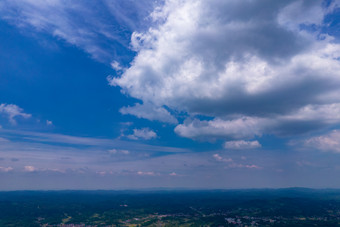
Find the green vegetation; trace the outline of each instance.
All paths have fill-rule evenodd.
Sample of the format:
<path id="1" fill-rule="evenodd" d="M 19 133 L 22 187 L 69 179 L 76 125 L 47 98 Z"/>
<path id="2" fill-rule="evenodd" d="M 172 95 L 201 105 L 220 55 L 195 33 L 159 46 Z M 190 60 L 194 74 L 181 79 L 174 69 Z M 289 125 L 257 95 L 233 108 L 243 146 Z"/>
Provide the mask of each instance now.
<path id="1" fill-rule="evenodd" d="M 72 191 L 32 191 L 0 192 L 0 226 L 65 226 L 69 227 L 74 226 L 171 226 L 340 226 L 340 190 L 316 190 L 295 188 L 297 189 L 263 190 L 225 190 L 203 191 Z"/>

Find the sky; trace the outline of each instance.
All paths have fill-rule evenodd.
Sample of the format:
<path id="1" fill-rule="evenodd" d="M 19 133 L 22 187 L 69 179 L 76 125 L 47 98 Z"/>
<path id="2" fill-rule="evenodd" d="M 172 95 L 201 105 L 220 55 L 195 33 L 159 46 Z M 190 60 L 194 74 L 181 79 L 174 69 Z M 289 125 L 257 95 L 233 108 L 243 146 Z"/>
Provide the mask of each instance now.
<path id="1" fill-rule="evenodd" d="M 0 5 L 0 190 L 117 189 L 148 189 L 152 188 L 205 189 L 310 187 L 315 188 L 340 188 L 340 0 L 243 0 L 97 0 L 1 0 Z"/>

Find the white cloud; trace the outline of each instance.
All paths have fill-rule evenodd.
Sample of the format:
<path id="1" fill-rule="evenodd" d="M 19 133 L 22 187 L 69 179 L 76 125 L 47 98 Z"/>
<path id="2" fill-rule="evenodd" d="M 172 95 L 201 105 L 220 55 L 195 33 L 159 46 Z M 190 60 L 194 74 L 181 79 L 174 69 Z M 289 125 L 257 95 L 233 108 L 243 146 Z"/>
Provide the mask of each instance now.
<path id="1" fill-rule="evenodd" d="M 68 170 L 56 168 L 38 168 L 34 166 L 24 166 L 24 170 L 22 171 L 30 173 L 33 172 L 47 173 L 51 172 L 56 173 L 61 173 L 65 174 L 67 172 L 73 172 L 76 170 L 68 169 Z"/>
<path id="2" fill-rule="evenodd" d="M 218 154 L 214 154 L 213 157 L 216 161 L 226 163 L 226 168 L 239 168 L 256 169 L 261 169 L 263 168 L 259 166 L 254 164 L 244 164 L 236 163 L 233 159 L 229 158 L 224 158 L 222 157 Z"/>
<path id="3" fill-rule="evenodd" d="M 2 103 L 4 104 L 0 104 L 0 113 L 6 114 L 11 124 L 16 124 L 16 122 L 15 118 L 17 117 L 21 117 L 26 119 L 31 117 L 31 114 L 24 113 L 23 110 L 23 109 L 16 105 L 12 104 L 6 104 Z"/>
<path id="4" fill-rule="evenodd" d="M 120 150 L 121 153 L 127 155 L 131 153 L 127 150 Z"/>
<path id="5" fill-rule="evenodd" d="M 255 169 L 263 169 L 263 168 L 257 165 L 251 164 L 246 164 L 248 165 L 241 164 L 233 163 L 227 166 L 230 168 L 240 168 Z"/>
<path id="6" fill-rule="evenodd" d="M 245 150 L 252 149 L 260 148 L 261 144 L 256 140 L 254 141 L 250 141 L 238 140 L 236 141 L 228 141 L 224 143 L 224 148 L 229 149 L 242 150 L 247 149 Z"/>
<path id="7" fill-rule="evenodd" d="M 272 115 L 269 117 L 242 117 L 226 120 L 216 117 L 215 119 L 207 121 L 201 121 L 197 119 L 184 121 L 184 123 L 176 126 L 175 131 L 178 134 L 184 137 L 195 139 L 202 139 L 211 137 L 215 138 L 240 139 L 250 139 L 256 136 L 261 136 L 265 133 L 269 133 L 277 135 L 290 135 L 304 133 L 321 127 L 325 127 L 340 122 L 340 115 L 338 114 L 340 110 L 340 103 L 334 103 L 332 104 L 326 104 L 306 105 L 290 113 Z"/>
<path id="8" fill-rule="evenodd" d="M 307 105 L 303 107 L 295 112 L 291 114 L 288 114 L 282 117 L 282 119 L 291 120 L 295 121 L 298 120 L 311 121 L 317 119 L 322 122 L 325 123 L 332 124 L 336 123 L 340 121 L 340 114 L 339 116 L 340 108 L 340 103 L 331 103 L 333 104 L 315 105 Z"/>
<path id="9" fill-rule="evenodd" d="M 97 171 L 96 173 L 99 175 L 104 176 L 108 173 L 105 171 Z"/>
<path id="10" fill-rule="evenodd" d="M 160 175 L 156 173 L 151 171 L 146 172 L 140 171 L 138 171 L 137 174 L 143 176 L 155 176 Z"/>
<path id="11" fill-rule="evenodd" d="M 168 175 L 170 176 L 177 176 L 179 175 L 174 172 L 173 172 Z"/>
<path id="12" fill-rule="evenodd" d="M 24 171 L 27 172 L 33 172 L 37 171 L 37 168 L 33 166 L 24 166 Z"/>
<path id="13" fill-rule="evenodd" d="M 49 120 L 46 120 L 46 125 L 50 126 L 53 125 L 53 122 Z"/>
<path id="14" fill-rule="evenodd" d="M 111 65 L 112 69 L 114 69 L 116 71 L 121 71 L 125 69 L 120 65 L 120 63 L 116 61 L 112 61 L 110 65 Z"/>
<path id="15" fill-rule="evenodd" d="M 144 128 L 140 129 L 133 129 L 133 134 L 131 135 L 126 136 L 131 139 L 136 140 L 141 139 L 148 140 L 152 139 L 157 138 L 157 134 L 153 131 L 147 128 Z"/>
<path id="16" fill-rule="evenodd" d="M 131 153 L 127 150 L 113 149 L 111 149 L 107 151 L 111 154 L 122 154 L 127 155 Z"/>
<path id="17" fill-rule="evenodd" d="M 163 122 L 171 123 L 175 124 L 178 123 L 177 119 L 170 114 L 166 109 L 162 107 L 158 107 L 151 104 L 143 104 L 143 105 L 136 103 L 135 106 L 129 107 L 131 106 L 121 108 L 120 111 L 123 114 L 129 114 L 134 115 L 139 118 L 142 118 L 150 120 L 157 120 Z"/>
<path id="18" fill-rule="evenodd" d="M 318 137 L 313 137 L 304 141 L 303 144 L 306 148 L 313 149 L 315 149 L 323 151 L 333 152 L 340 153 L 340 131 L 336 130 L 333 130 L 333 131 L 325 135 L 317 136 Z"/>
<path id="19" fill-rule="evenodd" d="M 340 45 L 329 34 L 322 34 L 322 28 L 328 26 L 322 23 L 326 14 L 334 10 L 335 6 L 325 8 L 321 1 L 267 1 L 263 0 L 253 1 L 224 1 L 214 0 L 210 1 L 196 0 L 179 1 L 168 0 L 163 7 L 158 7 L 152 15 L 157 25 L 144 32 L 136 32 L 132 35 L 131 43 L 137 53 L 129 68 L 119 77 L 111 78 L 110 85 L 121 87 L 123 92 L 146 103 L 154 108 L 166 108 L 175 112 L 183 112 L 189 115 L 190 119 L 174 128 L 179 135 L 190 138 L 206 138 L 249 139 L 266 133 L 292 135 L 306 132 L 328 126 L 340 122 L 336 112 L 340 103 Z M 121 111 L 142 118 L 169 122 L 166 117 L 156 117 L 130 110 L 128 106 Z M 308 26 L 315 25 L 316 31 L 303 30 L 301 25 Z M 211 120 L 200 121 L 198 115 L 211 117 Z M 298 125 L 296 130 L 292 125 Z"/>
<path id="20" fill-rule="evenodd" d="M 0 165 L 0 172 L 9 172 L 13 171 L 13 168 L 11 167 L 1 167 Z"/>
<path id="21" fill-rule="evenodd" d="M 252 138 L 254 135 L 261 136 L 263 129 L 264 125 L 269 123 L 264 119 L 258 118 L 247 117 L 243 118 L 239 118 L 234 120 L 223 120 L 219 118 L 215 118 L 214 120 L 204 121 L 197 120 L 197 119 L 184 121 L 184 123 L 179 125 L 175 127 L 175 132 L 181 136 L 189 138 L 205 138 L 210 137 L 225 138 L 239 139 L 244 138 Z"/>
<path id="22" fill-rule="evenodd" d="M 118 150 L 117 152 L 117 149 L 111 149 L 107 151 L 111 154 L 117 154 Z"/>
<path id="23" fill-rule="evenodd" d="M 298 24 L 315 25 L 320 25 L 322 24 L 325 12 L 326 9 L 320 7 L 320 5 L 312 3 L 310 7 L 304 7 L 304 5 L 309 4 L 311 4 L 306 1 L 303 1 L 299 0 L 301 1 L 296 1 L 288 5 L 282 9 L 278 15 L 278 21 L 281 25 L 289 27 L 294 30 L 299 31 Z M 302 14 L 300 10 L 303 8 L 307 9 L 303 12 Z"/>
<path id="24" fill-rule="evenodd" d="M 225 162 L 232 162 L 234 161 L 230 158 L 223 158 L 218 154 L 214 154 L 213 157 L 216 161 Z"/>

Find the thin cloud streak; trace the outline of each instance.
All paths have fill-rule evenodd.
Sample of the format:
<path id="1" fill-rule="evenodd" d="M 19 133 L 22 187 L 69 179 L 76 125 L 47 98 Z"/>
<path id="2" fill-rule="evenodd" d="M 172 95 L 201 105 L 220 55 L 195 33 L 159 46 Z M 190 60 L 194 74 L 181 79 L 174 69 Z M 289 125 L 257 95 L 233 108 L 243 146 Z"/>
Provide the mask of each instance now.
<path id="1" fill-rule="evenodd" d="M 12 130 L 4 129 L 0 129 L 0 134 L 5 135 L 12 136 L 17 137 L 15 136 L 23 137 L 26 141 L 51 143 L 77 145 L 90 146 L 113 147 L 111 146 L 121 147 L 122 149 L 126 149 L 130 148 L 131 149 L 144 151 L 163 152 L 190 152 L 190 150 L 181 148 L 171 147 L 166 147 L 150 145 L 128 141 L 125 141 L 117 139 L 105 139 L 90 137 L 82 137 L 51 133 L 46 133 L 27 131 Z M 153 133 L 151 137 L 154 137 Z"/>
<path id="2" fill-rule="evenodd" d="M 119 56 L 115 53 L 117 45 L 129 50 L 129 36 L 137 29 L 143 27 L 141 22 L 145 22 L 145 19 L 156 4 L 154 1 L 138 1 L 134 4 L 126 4 L 125 1 L 111 1 L 105 0 L 93 2 L 89 1 L 76 1 L 72 0 L 68 1 L 62 0 L 43 1 L 39 0 L 25 0 L 21 1 L 15 0 L 5 0 L 0 3 L 1 18 L 20 28 L 32 28 L 39 32 L 43 32 L 62 39 L 71 44 L 74 45 L 88 53 L 95 59 L 99 61 L 108 63 Z"/>

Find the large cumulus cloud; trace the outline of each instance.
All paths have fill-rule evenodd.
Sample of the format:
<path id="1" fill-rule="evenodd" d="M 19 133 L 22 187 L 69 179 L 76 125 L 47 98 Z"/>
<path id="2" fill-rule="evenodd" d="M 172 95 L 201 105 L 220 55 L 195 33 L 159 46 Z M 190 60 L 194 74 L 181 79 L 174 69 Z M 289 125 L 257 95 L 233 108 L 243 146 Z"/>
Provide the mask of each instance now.
<path id="1" fill-rule="evenodd" d="M 187 113 L 188 118 L 174 129 L 179 135 L 190 138 L 211 137 L 219 137 L 233 139 L 247 139 L 267 133 L 291 135 L 321 128 L 340 122 L 338 111 L 340 103 L 340 46 L 333 37 L 326 33 L 324 18 L 339 7 L 338 1 L 327 3 L 323 1 L 282 1 L 260 0 L 256 1 L 216 0 L 207 1 L 199 0 L 169 0 L 161 7 L 156 8 L 152 14 L 155 25 L 142 33 L 132 33 L 131 45 L 137 53 L 130 67 L 123 72 L 121 76 L 110 78 L 110 85 L 120 86 L 123 92 L 142 101 L 148 108 L 162 110 L 162 114 L 154 117 L 146 116 L 150 120 L 158 120 L 171 123 L 176 123 L 170 112 L 176 117 L 176 113 Z M 123 108 L 122 112 L 144 117 L 131 109 Z M 202 120 L 201 116 L 207 116 L 210 120 Z M 138 109 L 143 107 L 137 103 Z"/>

